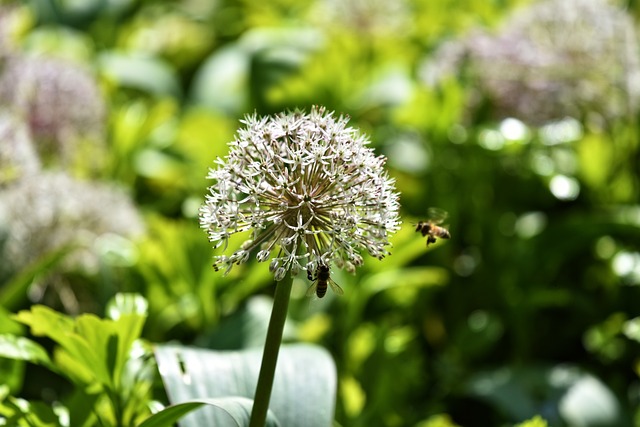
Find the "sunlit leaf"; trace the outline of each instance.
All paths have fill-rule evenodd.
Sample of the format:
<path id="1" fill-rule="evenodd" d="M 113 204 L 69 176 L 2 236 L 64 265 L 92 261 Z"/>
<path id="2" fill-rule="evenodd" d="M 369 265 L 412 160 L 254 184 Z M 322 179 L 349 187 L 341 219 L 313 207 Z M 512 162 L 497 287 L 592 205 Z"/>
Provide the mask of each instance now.
<path id="1" fill-rule="evenodd" d="M 218 350 L 236 350 L 256 347 L 260 347 L 264 344 L 266 336 L 268 322 L 270 317 L 273 304 L 272 299 L 263 295 L 258 295 L 251 298 L 233 314 L 220 323 L 220 324 L 212 334 L 199 341 L 198 344 L 205 347 Z M 293 335 L 290 329 L 285 324 L 284 337 Z"/>
<path id="2" fill-rule="evenodd" d="M 70 427 L 68 420 L 68 410 L 63 406 L 58 403 L 52 405 L 41 402 L 32 402 L 20 398 L 10 397 L 0 403 L 0 413 L 3 417 L 2 419 L 3 425 L 33 427 Z"/>
<path id="3" fill-rule="evenodd" d="M 364 284 L 364 288 L 368 294 L 373 294 L 397 287 L 403 288 L 410 287 L 426 288 L 445 285 L 449 278 L 449 274 L 445 269 L 437 267 L 412 267 L 414 268 L 395 269 L 378 273 L 367 278 Z"/>
<path id="4" fill-rule="evenodd" d="M 102 73 L 123 87 L 138 89 L 153 95 L 162 95 L 180 98 L 181 88 L 174 70 L 171 65 L 157 58 L 141 56 L 129 55 L 113 52 L 107 52 L 101 54 L 98 61 Z"/>
<path id="5" fill-rule="evenodd" d="M 45 349 L 39 344 L 27 338 L 6 334 L 0 335 L 0 357 L 31 362 L 37 364 L 50 368 L 52 367 L 52 363 Z"/>
<path id="6" fill-rule="evenodd" d="M 134 296 L 120 298 L 121 306 L 120 317 L 116 320 L 102 319 L 92 314 L 84 314 L 73 319 L 44 306 L 36 305 L 29 311 L 21 311 L 14 317 L 19 321 L 31 327 L 32 335 L 50 337 L 61 347 L 56 350 L 56 362 L 71 378 L 81 381 L 95 381 L 110 388 L 117 388 L 133 342 L 139 337 L 146 317 L 133 313 L 127 313 L 126 310 L 140 310 L 144 304 Z"/>
<path id="7" fill-rule="evenodd" d="M 210 413 L 215 414 L 215 416 L 207 420 L 206 424 L 200 425 L 223 426 L 236 426 L 241 427 L 249 425 L 251 410 L 253 402 L 249 399 L 240 397 L 227 397 L 223 398 L 208 398 L 196 399 L 170 406 L 153 415 L 143 422 L 139 427 L 165 427 L 179 420 L 189 413 L 205 405 L 209 405 Z M 267 415 L 266 427 L 276 427 L 280 425 L 270 410 Z M 180 424 L 185 426 L 194 424 L 184 422 Z"/>
<path id="8" fill-rule="evenodd" d="M 231 396 L 253 397 L 262 356 L 262 349 L 223 352 L 166 345 L 156 347 L 156 357 L 161 375 L 170 400 L 173 404 L 204 397 L 213 398 Z M 320 347 L 299 344 L 283 346 L 280 351 L 271 399 L 270 408 L 283 426 L 325 427 L 332 424 L 334 410 L 336 387 L 336 373 L 333 361 L 328 353 Z M 187 416 L 182 427 L 210 425 L 216 414 L 205 410 Z"/>
<path id="9" fill-rule="evenodd" d="M 544 413 L 549 422 L 554 425 L 563 423 L 591 427 L 610 425 L 619 425 L 622 416 L 620 404 L 610 389 L 597 378 L 575 367 L 566 365 L 546 368 L 542 367 L 527 366 L 516 368 L 503 368 L 488 372 L 476 374 L 468 385 L 471 394 L 493 403 L 512 419 L 517 420 L 531 418 L 538 414 Z M 557 408 L 557 415 L 548 415 L 546 408 L 551 406 Z"/>
<path id="10" fill-rule="evenodd" d="M 630 339 L 640 342 L 640 317 L 636 317 L 625 322 L 623 326 L 623 333 Z"/>
<path id="11" fill-rule="evenodd" d="M 204 62 L 195 76 L 191 94 L 192 100 L 197 103 L 230 114 L 238 114 L 246 109 L 249 101 L 249 95 L 248 80 L 250 61 L 249 53 L 239 45 L 232 44 L 218 50 L 208 59 Z"/>

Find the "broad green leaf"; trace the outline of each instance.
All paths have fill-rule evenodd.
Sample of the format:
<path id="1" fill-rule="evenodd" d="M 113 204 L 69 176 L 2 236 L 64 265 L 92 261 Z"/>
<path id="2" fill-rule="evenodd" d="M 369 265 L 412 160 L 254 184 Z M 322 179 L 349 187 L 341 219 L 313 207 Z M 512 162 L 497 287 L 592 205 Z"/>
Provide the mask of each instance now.
<path id="1" fill-rule="evenodd" d="M 63 347 L 77 360 L 82 362 L 86 367 L 93 367 L 93 371 L 97 381 L 112 388 L 114 387 L 112 380 L 112 373 L 115 368 L 116 351 L 113 347 L 118 345 L 115 329 L 112 321 L 107 320 L 103 320 L 92 314 L 84 314 L 76 318 L 76 327 L 77 333 L 69 334 L 68 344 Z"/>
<path id="2" fill-rule="evenodd" d="M 69 426 L 88 427 L 92 427 L 96 425 L 96 410 L 95 412 L 96 403 L 101 396 L 96 393 L 87 393 L 85 389 L 77 386 L 65 399 L 65 404 L 69 412 Z"/>
<path id="3" fill-rule="evenodd" d="M 114 319 L 113 328 L 114 333 L 117 338 L 115 345 L 116 352 L 113 356 L 115 357 L 112 373 L 116 387 L 119 387 L 121 376 L 132 346 L 135 341 L 140 337 L 148 312 L 148 303 L 146 299 L 140 295 L 136 294 L 116 294 L 107 307 L 107 313 L 110 318 Z"/>
<path id="4" fill-rule="evenodd" d="M 37 336 L 46 336 L 55 341 L 60 347 L 56 351 L 56 362 L 73 380 L 82 382 L 95 381 L 112 389 L 118 389 L 123 369 L 134 341 L 139 338 L 146 317 L 135 312 L 144 310 L 144 304 L 137 296 L 123 296 L 111 306 L 112 314 L 119 313 L 117 320 L 102 319 L 92 314 L 83 314 L 74 319 L 43 306 L 35 306 L 29 311 L 22 311 L 15 316 L 17 320 L 31 327 L 32 333 Z"/>
<path id="5" fill-rule="evenodd" d="M 74 329 L 74 321 L 69 317 L 59 313 L 52 309 L 41 305 L 37 305 L 32 307 L 29 311 L 24 310 L 19 312 L 14 318 L 18 321 L 30 327 L 32 335 L 39 336 L 45 336 L 50 338 L 64 347 L 68 341 L 68 333 Z"/>
<path id="6" fill-rule="evenodd" d="M 4 359 L 4 357 L 11 357 L 0 354 L 0 368 L 0 376 L 5 384 L 10 388 L 12 392 L 16 392 L 22 388 L 22 384 L 24 377 L 25 364 L 22 359 L 10 358 Z M 11 318 L 12 314 L 0 306 L 0 334 L 4 334 L 0 340 L 0 349 L 5 343 L 1 342 L 6 338 L 12 340 L 23 334 L 24 326 L 17 322 Z M 10 342 L 8 346 L 21 345 Z M 4 350 L 0 350 L 0 352 L 7 350 L 6 347 Z M 9 351 L 14 351 L 10 348 Z"/>
<path id="7" fill-rule="evenodd" d="M 213 398 L 231 396 L 240 396 L 253 399 L 262 357 L 262 349 L 253 349 L 241 351 L 215 351 L 167 345 L 156 346 L 155 353 L 159 369 L 170 401 L 175 404 L 203 397 Z M 332 424 L 335 403 L 336 383 L 336 372 L 334 363 L 327 351 L 319 347 L 303 344 L 281 346 L 271 399 L 270 408 L 283 426 L 325 427 Z M 184 419 L 183 427 L 210 425 L 211 417 L 215 414 L 193 414 L 194 418 Z"/>
<path id="8" fill-rule="evenodd" d="M 67 376 L 70 380 L 76 384 L 85 385 L 95 382 L 95 374 L 91 366 L 87 366 L 85 363 L 81 363 L 72 355 L 62 347 L 58 347 L 54 349 L 53 357 L 56 366 L 60 372 Z M 93 391 L 98 392 L 100 388 Z"/>
<path id="9" fill-rule="evenodd" d="M 196 399 L 170 406 L 153 415 L 143 422 L 139 427 L 164 427 L 172 424 L 191 412 L 205 405 L 209 405 L 211 410 L 210 412 L 215 414 L 215 419 L 208 419 L 206 423 L 200 425 L 217 426 L 236 426 L 241 427 L 249 425 L 251 410 L 253 402 L 249 399 L 241 397 L 227 397 L 223 398 Z M 280 425 L 270 410 L 267 415 L 266 427 L 276 427 Z"/>
<path id="10" fill-rule="evenodd" d="M 390 289 L 397 287 L 421 287 L 425 288 L 441 286 L 447 283 L 449 279 L 448 273 L 445 269 L 436 267 L 411 267 L 413 268 L 396 269 L 377 273 L 367 278 L 364 284 L 364 292 L 372 295 Z"/>
<path id="11" fill-rule="evenodd" d="M 10 396 L 6 399 L 0 402 L 0 412 L 2 425 L 21 427 L 69 427 L 68 420 L 68 409 L 59 404 L 52 405 L 41 402 L 33 402 L 23 399 Z"/>
<path id="12" fill-rule="evenodd" d="M 608 425 L 620 425 L 622 418 L 621 406 L 610 389 L 598 379 L 576 367 L 567 365 L 546 368 L 529 366 L 514 368 L 504 368 L 475 375 L 469 384 L 469 390 L 471 394 L 491 402 L 515 420 L 527 419 L 544 412 L 551 405 L 558 406 L 558 417 L 548 418 L 548 422 L 553 425 L 565 423 L 569 425 L 592 427 Z"/>
<path id="13" fill-rule="evenodd" d="M 632 319 L 625 322 L 623 326 L 623 332 L 626 337 L 635 341 L 640 342 L 640 316 Z"/>
<path id="14" fill-rule="evenodd" d="M 287 28 L 288 29 L 257 29 L 247 32 L 241 39 L 214 52 L 202 65 L 195 75 L 190 97 L 197 104 L 208 106 L 216 110 L 235 115 L 242 113 L 252 101 L 260 108 L 264 102 L 267 90 L 299 68 L 310 52 L 322 43 L 321 34 L 315 30 Z"/>
<path id="15" fill-rule="evenodd" d="M 181 89 L 174 69 L 172 65 L 157 58 L 124 54 L 113 51 L 102 53 L 99 57 L 98 62 L 101 72 L 111 79 L 117 82 L 120 86 L 137 89 L 150 94 L 162 96 L 166 95 L 179 98 L 181 94 Z"/>
<path id="16" fill-rule="evenodd" d="M 15 336 L 15 335 L 4 334 L 0 336 L 0 357 L 18 360 L 26 361 L 44 366 L 50 369 L 53 368 L 52 363 L 45 349 L 39 344 L 27 338 Z"/>
<path id="17" fill-rule="evenodd" d="M 213 53 L 211 57 L 204 62 L 194 77 L 191 93 L 191 98 L 195 103 L 205 105 L 214 109 L 232 114 L 238 114 L 242 111 L 246 110 L 249 100 L 248 82 L 249 78 L 250 57 L 248 52 L 243 47 L 236 44 L 231 44 L 220 49 Z"/>
<path id="18" fill-rule="evenodd" d="M 576 377 L 569 386 L 566 392 L 562 397 L 559 403 L 559 412 L 568 425 L 575 426 L 595 427 L 621 425 L 621 407 L 616 397 L 610 389 L 602 382 L 597 378 L 588 374 L 583 374 Z"/>
<path id="19" fill-rule="evenodd" d="M 272 298 L 262 295 L 258 295 L 250 298 L 236 311 L 230 316 L 220 323 L 212 334 L 199 340 L 197 345 L 216 350 L 235 350 L 259 347 L 263 346 L 267 332 L 267 328 L 273 304 Z M 295 336 L 288 323 L 283 331 L 285 339 Z"/>

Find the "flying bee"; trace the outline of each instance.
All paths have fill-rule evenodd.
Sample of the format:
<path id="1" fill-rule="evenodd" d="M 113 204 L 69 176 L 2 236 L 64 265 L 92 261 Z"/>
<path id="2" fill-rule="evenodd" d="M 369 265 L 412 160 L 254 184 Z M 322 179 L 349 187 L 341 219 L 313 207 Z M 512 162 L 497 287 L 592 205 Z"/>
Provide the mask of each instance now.
<path id="1" fill-rule="evenodd" d="M 444 227 L 439 225 L 447 218 L 448 214 L 446 211 L 438 208 L 429 208 L 427 219 L 422 221 L 419 221 L 416 226 L 416 232 L 421 232 L 422 236 L 426 236 L 427 240 L 426 243 L 428 247 L 430 243 L 434 243 L 438 240 L 435 238 L 450 239 L 451 236 L 448 230 Z"/>
<path id="2" fill-rule="evenodd" d="M 326 295 L 328 284 L 335 294 L 340 296 L 344 294 L 343 289 L 330 278 L 330 268 L 324 264 L 319 264 L 314 274 L 309 268 L 307 271 L 307 276 L 309 280 L 313 282 L 307 291 L 306 296 L 312 296 L 315 294 L 318 298 L 322 298 Z"/>

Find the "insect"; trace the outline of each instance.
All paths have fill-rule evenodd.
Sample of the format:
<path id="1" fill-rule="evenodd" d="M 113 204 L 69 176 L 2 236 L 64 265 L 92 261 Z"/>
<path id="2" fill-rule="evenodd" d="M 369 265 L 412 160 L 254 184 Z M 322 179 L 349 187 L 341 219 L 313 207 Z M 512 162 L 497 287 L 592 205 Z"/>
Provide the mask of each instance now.
<path id="1" fill-rule="evenodd" d="M 416 226 L 416 232 L 421 232 L 422 236 L 427 236 L 427 240 L 426 243 L 428 247 L 430 243 L 434 243 L 438 240 L 435 238 L 450 239 L 451 236 L 448 230 L 444 227 L 439 225 L 447 218 L 448 214 L 446 211 L 438 208 L 429 208 L 427 219 L 422 221 L 419 221 Z"/>
<path id="2" fill-rule="evenodd" d="M 328 266 L 324 264 L 319 264 L 314 274 L 309 268 L 307 271 L 307 276 L 309 280 L 313 282 L 307 291 L 305 296 L 312 296 L 315 294 L 318 298 L 322 298 L 326 295 L 328 284 L 335 294 L 340 296 L 344 294 L 343 289 L 330 278 L 330 270 Z"/>

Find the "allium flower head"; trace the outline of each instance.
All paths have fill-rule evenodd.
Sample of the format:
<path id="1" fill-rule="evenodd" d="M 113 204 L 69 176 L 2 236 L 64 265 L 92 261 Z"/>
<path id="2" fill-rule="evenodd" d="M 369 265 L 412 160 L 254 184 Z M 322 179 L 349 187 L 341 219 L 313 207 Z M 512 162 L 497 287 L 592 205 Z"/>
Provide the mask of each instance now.
<path id="1" fill-rule="evenodd" d="M 367 147 L 368 138 L 347 125 L 347 117 L 335 118 L 322 107 L 314 107 L 309 114 L 297 112 L 262 118 L 254 115 L 246 117 L 234 141 L 229 143 L 230 151 L 226 158 L 216 160 L 217 167 L 210 170 L 208 177 L 214 180 L 200 213 L 200 223 L 216 247 L 226 247 L 231 235 L 245 232 L 247 239 L 233 254 L 216 256 L 215 266 L 230 269 L 232 265 L 247 261 L 254 249 L 258 261 L 271 260 L 270 269 L 280 281 L 288 270 L 311 269 L 332 263 L 349 271 L 362 264 L 361 249 L 380 259 L 387 254 L 388 236 L 399 228 L 398 197 L 393 182 L 382 169 L 386 158 L 374 154 L 373 150 Z"/>

